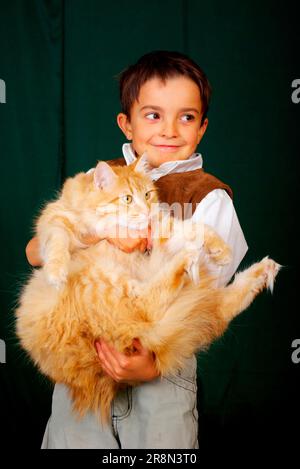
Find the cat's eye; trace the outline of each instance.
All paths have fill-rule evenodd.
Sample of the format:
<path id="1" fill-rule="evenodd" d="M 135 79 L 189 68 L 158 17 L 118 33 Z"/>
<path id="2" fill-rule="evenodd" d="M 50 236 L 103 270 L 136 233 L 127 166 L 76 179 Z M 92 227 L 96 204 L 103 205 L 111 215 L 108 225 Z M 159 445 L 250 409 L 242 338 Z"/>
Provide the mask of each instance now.
<path id="1" fill-rule="evenodd" d="M 131 195 L 128 194 L 122 197 L 122 201 L 127 204 L 130 204 L 132 202 L 133 198 Z"/>
<path id="2" fill-rule="evenodd" d="M 147 191 L 145 194 L 145 199 L 148 200 L 150 199 L 151 195 L 151 191 Z"/>

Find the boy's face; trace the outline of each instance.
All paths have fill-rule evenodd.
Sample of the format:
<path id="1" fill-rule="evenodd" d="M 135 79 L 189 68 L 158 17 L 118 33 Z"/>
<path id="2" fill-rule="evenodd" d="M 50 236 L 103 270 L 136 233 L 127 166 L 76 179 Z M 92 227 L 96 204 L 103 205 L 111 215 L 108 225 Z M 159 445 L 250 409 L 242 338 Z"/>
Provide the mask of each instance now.
<path id="1" fill-rule="evenodd" d="M 128 140 L 132 140 L 132 146 L 139 157 L 146 151 L 151 166 L 156 167 L 167 161 L 184 160 L 193 154 L 205 131 L 208 123 L 206 118 L 201 126 L 202 107 L 199 88 L 195 82 L 183 76 L 166 79 L 165 85 L 160 78 L 153 78 L 149 80 L 141 87 L 138 99 L 132 106 L 130 119 L 123 113 L 118 114 L 117 121 L 119 126 L 126 136 Z"/>

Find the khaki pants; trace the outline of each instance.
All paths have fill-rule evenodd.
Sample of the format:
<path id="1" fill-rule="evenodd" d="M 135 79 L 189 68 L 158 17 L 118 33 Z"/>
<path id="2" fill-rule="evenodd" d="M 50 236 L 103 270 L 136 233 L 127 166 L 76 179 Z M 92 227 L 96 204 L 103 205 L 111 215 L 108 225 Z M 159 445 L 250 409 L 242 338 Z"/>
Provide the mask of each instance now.
<path id="1" fill-rule="evenodd" d="M 67 388 L 63 385 L 57 384 L 54 390 L 52 405 L 52 413 L 47 425 L 41 449 L 112 449 L 116 448 L 131 449 L 194 449 L 198 448 L 198 414 L 196 406 L 197 398 L 196 375 L 196 358 L 193 357 L 187 361 L 183 371 L 167 378 L 159 378 L 135 387 L 129 386 L 119 392 L 112 405 L 111 414 L 111 425 L 102 426 L 97 417 L 93 413 L 89 413 L 79 421 L 73 411 Z"/>

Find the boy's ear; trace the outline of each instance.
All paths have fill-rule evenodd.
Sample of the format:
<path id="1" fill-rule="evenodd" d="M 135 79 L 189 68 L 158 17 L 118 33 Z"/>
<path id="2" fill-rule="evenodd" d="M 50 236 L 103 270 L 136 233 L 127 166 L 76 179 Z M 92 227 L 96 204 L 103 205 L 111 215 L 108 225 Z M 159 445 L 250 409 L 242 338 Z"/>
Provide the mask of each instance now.
<path id="1" fill-rule="evenodd" d="M 203 137 L 207 128 L 208 124 L 208 118 L 205 118 L 201 126 L 200 127 L 198 134 L 198 141 L 197 143 L 199 144 Z"/>
<path id="2" fill-rule="evenodd" d="M 112 186 L 116 183 L 117 176 L 108 164 L 102 161 L 100 161 L 97 165 L 94 172 L 94 181 L 95 187 L 96 187 L 102 190 Z"/>
<path id="3" fill-rule="evenodd" d="M 127 115 L 123 113 L 119 113 L 117 116 L 117 121 L 118 125 L 128 140 L 132 140 L 132 131 L 130 122 Z"/>

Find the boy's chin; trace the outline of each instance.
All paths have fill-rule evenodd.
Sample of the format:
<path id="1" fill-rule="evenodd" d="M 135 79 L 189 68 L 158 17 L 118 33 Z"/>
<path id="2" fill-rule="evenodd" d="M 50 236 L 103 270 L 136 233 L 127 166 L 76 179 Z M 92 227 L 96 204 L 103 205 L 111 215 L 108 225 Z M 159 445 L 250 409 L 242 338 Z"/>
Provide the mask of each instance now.
<path id="1" fill-rule="evenodd" d="M 162 164 L 168 162 L 182 160 L 186 160 L 191 155 L 186 155 L 181 152 L 169 152 L 155 151 L 155 153 L 150 152 L 148 153 L 147 151 L 147 158 L 148 162 L 153 168 L 158 167 Z"/>

